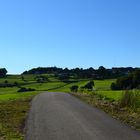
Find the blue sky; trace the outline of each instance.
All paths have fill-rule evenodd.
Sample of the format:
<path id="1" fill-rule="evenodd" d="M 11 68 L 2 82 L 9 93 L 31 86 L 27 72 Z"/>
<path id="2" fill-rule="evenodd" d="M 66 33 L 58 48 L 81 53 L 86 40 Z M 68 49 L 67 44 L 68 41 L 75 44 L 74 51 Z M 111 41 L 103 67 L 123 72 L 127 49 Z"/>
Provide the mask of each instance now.
<path id="1" fill-rule="evenodd" d="M 112 67 L 127 66 L 137 67 L 140 66 L 140 7 L 140 0 L 1 0 L 0 3 L 0 67 L 6 67 L 9 73 L 20 73 L 31 68 L 41 66 L 53 66 L 73 68 L 76 67 L 81 67 L 85 68 L 92 67 L 97 68 L 102 65 L 108 68 Z"/>

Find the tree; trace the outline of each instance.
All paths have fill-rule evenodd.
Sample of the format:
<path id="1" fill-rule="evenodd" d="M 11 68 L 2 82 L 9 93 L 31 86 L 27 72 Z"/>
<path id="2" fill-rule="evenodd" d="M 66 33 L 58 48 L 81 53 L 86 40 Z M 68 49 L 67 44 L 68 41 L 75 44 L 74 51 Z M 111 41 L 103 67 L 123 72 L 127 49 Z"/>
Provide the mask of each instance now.
<path id="1" fill-rule="evenodd" d="M 68 73 L 61 73 L 63 74 L 59 74 L 58 77 L 59 80 L 64 82 L 68 82 L 70 77 Z"/>
<path id="2" fill-rule="evenodd" d="M 127 89 L 131 89 L 138 88 L 140 84 L 140 69 L 137 70 L 126 76 L 121 77 L 117 79 L 116 83 L 112 83 L 111 88 L 113 90 L 118 90 Z"/>
<path id="3" fill-rule="evenodd" d="M 119 88 L 116 84 L 116 83 L 113 82 L 111 85 L 111 89 L 114 90 L 119 90 Z"/>
<path id="4" fill-rule="evenodd" d="M 70 87 L 71 92 L 77 92 L 78 90 L 78 86 L 76 85 L 74 85 Z"/>
<path id="5" fill-rule="evenodd" d="M 7 71 L 5 68 L 1 68 L 0 71 L 0 78 L 6 77 Z"/>
<path id="6" fill-rule="evenodd" d="M 14 86 L 19 86 L 18 82 L 15 81 L 14 84 Z"/>
<path id="7" fill-rule="evenodd" d="M 22 81 L 26 81 L 25 80 L 24 76 L 21 76 Z"/>
<path id="8" fill-rule="evenodd" d="M 89 90 L 93 90 L 94 82 L 95 81 L 91 81 L 87 83 L 84 87 L 84 88 Z"/>
<path id="9" fill-rule="evenodd" d="M 133 85 L 136 89 L 140 84 L 140 69 L 139 69 L 134 72 L 133 73 Z"/>
<path id="10" fill-rule="evenodd" d="M 47 76 L 39 75 L 37 76 L 36 77 L 36 81 L 39 83 L 49 82 L 47 81 L 49 80 Z"/>
<path id="11" fill-rule="evenodd" d="M 8 84 L 8 80 L 5 80 L 4 83 L 7 84 Z"/>

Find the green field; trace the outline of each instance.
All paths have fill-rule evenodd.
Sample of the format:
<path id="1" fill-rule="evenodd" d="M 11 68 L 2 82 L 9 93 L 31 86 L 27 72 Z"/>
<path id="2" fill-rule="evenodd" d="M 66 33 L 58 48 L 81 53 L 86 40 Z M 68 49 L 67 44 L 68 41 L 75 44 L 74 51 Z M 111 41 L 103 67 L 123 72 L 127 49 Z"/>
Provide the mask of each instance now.
<path id="1" fill-rule="evenodd" d="M 110 87 L 111 85 L 111 84 L 117 80 L 114 79 L 110 79 L 106 80 L 94 80 L 96 90 L 108 91 L 112 89 Z"/>
<path id="2" fill-rule="evenodd" d="M 58 92 L 70 92 L 70 87 L 73 85 L 77 85 L 80 87 L 85 85 L 89 80 L 81 80 L 71 83 L 65 83 L 61 81 L 60 81 L 53 76 L 55 75 L 46 75 L 49 79 L 49 81 L 44 83 L 40 83 L 36 82 L 35 77 L 34 75 L 25 75 L 24 78 L 24 82 L 22 79 L 20 75 L 9 75 L 11 76 L 7 76 L 7 78 L 2 78 L 0 79 L 0 83 L 5 83 L 3 82 L 8 81 L 8 83 L 12 83 L 17 82 L 17 83 L 22 85 L 22 87 L 31 88 L 35 89 L 37 91 L 25 92 L 22 93 L 16 92 L 20 89 L 17 87 L 12 87 L 0 88 L 0 101 L 12 100 L 23 99 L 33 96 L 37 94 L 45 91 Z M 95 86 L 95 88 L 98 94 L 102 95 L 115 100 L 119 99 L 122 93 L 122 91 L 112 91 L 110 88 L 111 83 L 115 81 L 115 79 L 110 79 L 108 80 L 94 80 Z"/>
<path id="3" fill-rule="evenodd" d="M 76 84 L 79 88 L 85 85 L 85 84 L 90 81 L 88 79 L 82 80 L 84 79 L 77 79 L 79 80 L 72 79 L 71 78 L 72 82 L 64 82 L 60 81 L 52 74 L 46 74 L 48 81 L 41 83 L 37 82 L 36 80 L 36 76 L 34 75 L 24 75 L 24 79 L 21 75 L 10 75 L 5 78 L 0 78 L 0 84 L 9 83 L 7 84 L 19 83 L 17 84 L 21 86 L 7 87 L 0 87 L 0 139 L 7 140 L 22 140 L 24 139 L 23 134 L 23 128 L 21 129 L 22 126 L 25 120 L 29 106 L 30 100 L 36 95 L 42 92 L 47 92 L 45 91 L 52 92 L 70 92 L 70 87 Z M 110 88 L 111 83 L 115 81 L 116 80 L 113 79 L 109 80 L 96 80 L 94 81 L 95 85 L 95 89 L 97 94 L 105 97 L 112 100 L 119 100 L 122 94 L 122 91 L 112 91 Z M 18 90 L 22 87 L 35 89 L 35 91 L 22 92 L 18 92 Z M 13 124 L 14 121 L 14 126 Z"/>
<path id="4" fill-rule="evenodd" d="M 102 96 L 108 98 L 106 99 L 115 100 L 119 100 L 121 97 L 123 92 L 121 90 L 117 91 L 112 91 L 110 87 L 112 83 L 116 81 L 115 79 L 109 79 L 105 80 L 94 80 L 95 84 L 95 89 L 98 91 L 96 93 Z"/>

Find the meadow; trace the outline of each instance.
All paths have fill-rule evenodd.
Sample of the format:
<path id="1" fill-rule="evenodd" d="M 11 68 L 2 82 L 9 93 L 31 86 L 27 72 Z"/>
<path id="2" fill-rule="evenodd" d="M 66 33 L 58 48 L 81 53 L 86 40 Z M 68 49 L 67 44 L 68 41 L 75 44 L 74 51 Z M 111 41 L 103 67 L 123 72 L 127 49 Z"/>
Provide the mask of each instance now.
<path id="1" fill-rule="evenodd" d="M 48 80 L 44 82 L 38 82 L 35 75 L 24 75 L 24 77 L 20 75 L 9 75 L 5 78 L 0 78 L 0 84 L 12 84 L 16 83 L 16 86 L 10 87 L 0 87 L 0 140 L 23 140 L 24 138 L 24 126 L 25 120 L 27 116 L 30 105 L 30 101 L 31 101 L 33 97 L 40 93 L 45 92 L 64 92 L 68 93 L 71 92 L 70 89 L 71 86 L 76 85 L 80 88 L 90 81 L 88 80 L 90 79 L 72 79 L 68 82 L 64 82 L 59 80 L 52 74 L 46 75 L 48 74 L 42 76 L 47 76 Z M 105 80 L 94 80 L 94 85 L 95 83 L 94 89 L 97 95 L 107 99 L 107 100 L 114 101 L 119 101 L 122 95 L 122 91 L 112 91 L 110 88 L 111 83 L 115 81 L 115 79 L 107 79 Z M 18 92 L 21 87 L 34 89 L 34 91 Z M 88 95 L 90 93 L 85 91 L 83 91 Z"/>
<path id="2" fill-rule="evenodd" d="M 35 89 L 35 91 L 19 93 L 20 92 L 16 92 L 19 90 L 19 87 L 12 87 L 0 88 L 0 101 L 14 100 L 21 99 L 25 99 L 29 97 L 33 96 L 41 92 L 47 91 L 54 92 L 70 92 L 70 87 L 74 85 L 76 85 L 80 87 L 84 86 L 89 80 L 87 79 L 88 80 L 79 79 L 78 81 L 67 83 L 60 81 L 53 76 L 48 76 L 50 81 L 42 83 L 38 83 L 35 79 L 35 76 L 33 75 L 28 75 L 24 76 L 24 82 L 22 79 L 20 75 L 14 75 L 12 76 L 7 76 L 7 78 L 2 78 L 0 79 L 0 83 L 5 83 L 3 82 L 8 81 L 8 83 L 12 83 L 16 82 L 19 84 L 21 84 L 21 86 L 27 88 L 31 88 Z M 99 92 L 97 93 L 100 94 L 109 98 L 116 100 L 120 98 L 122 91 L 112 91 L 110 88 L 111 83 L 115 81 L 115 79 L 107 80 L 94 80 L 95 85 L 95 89 Z"/>

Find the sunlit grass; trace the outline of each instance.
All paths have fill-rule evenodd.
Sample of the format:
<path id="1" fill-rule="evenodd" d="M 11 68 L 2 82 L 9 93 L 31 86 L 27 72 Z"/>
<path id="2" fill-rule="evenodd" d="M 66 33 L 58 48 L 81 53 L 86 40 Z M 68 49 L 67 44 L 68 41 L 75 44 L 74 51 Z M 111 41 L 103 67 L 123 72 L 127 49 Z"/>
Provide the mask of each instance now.
<path id="1" fill-rule="evenodd" d="M 106 98 L 110 100 L 115 100 L 116 101 L 120 100 L 120 99 L 122 96 L 122 91 L 120 90 L 118 91 L 99 91 L 95 92 L 99 95 L 101 95 L 101 96 Z"/>
<path id="2" fill-rule="evenodd" d="M 114 79 L 109 79 L 105 80 L 94 80 L 96 90 L 100 90 L 103 91 L 107 90 L 111 90 L 110 85 L 111 87 L 111 84 L 117 80 Z"/>

